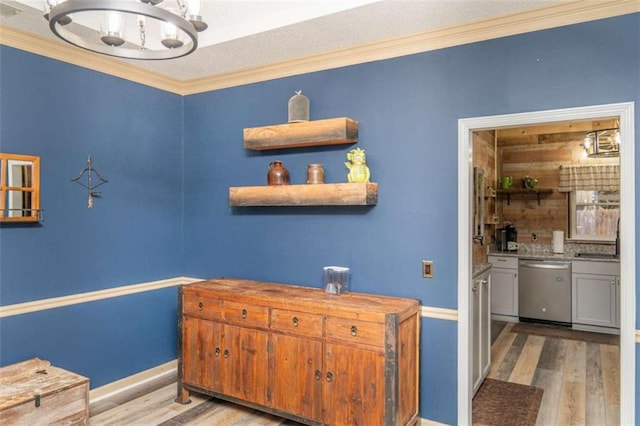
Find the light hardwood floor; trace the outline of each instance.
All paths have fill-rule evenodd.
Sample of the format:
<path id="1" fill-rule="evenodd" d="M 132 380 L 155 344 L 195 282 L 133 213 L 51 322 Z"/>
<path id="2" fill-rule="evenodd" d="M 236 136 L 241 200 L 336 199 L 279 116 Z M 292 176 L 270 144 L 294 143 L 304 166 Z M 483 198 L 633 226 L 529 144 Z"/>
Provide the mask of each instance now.
<path id="1" fill-rule="evenodd" d="M 504 327 L 492 346 L 492 358 L 491 369 L 488 377 L 544 388 L 544 393 L 536 424 L 542 426 L 557 425 L 619 425 L 619 346 L 558 338 L 512 333 L 513 324 L 509 323 Z"/>
<path id="2" fill-rule="evenodd" d="M 492 362 L 489 377 L 544 388 L 544 393 L 537 421 L 538 426 L 565 425 L 619 425 L 619 346 L 550 337 L 512 333 L 513 324 L 507 323 L 499 333 L 492 344 Z M 183 405 L 174 402 L 176 395 L 176 382 L 161 383 L 154 391 L 122 401 L 107 401 L 91 407 L 90 425 L 163 425 L 167 426 L 190 425 L 234 425 L 241 426 L 256 425 L 273 426 L 298 424 L 274 416 L 193 393 L 191 404 Z"/>
<path id="3" fill-rule="evenodd" d="M 174 426 L 188 425 L 193 426 L 212 426 L 217 425 L 232 426 L 263 426 L 294 425 L 298 424 L 268 414 L 222 401 L 211 399 L 205 395 L 191 394 L 191 404 L 184 405 L 174 402 L 177 391 L 176 383 L 171 383 L 149 393 L 138 397 L 130 401 L 119 404 L 113 404 L 104 411 L 92 409 L 101 412 L 91 414 L 88 424 L 93 426 L 102 425 L 120 426 L 124 425 L 149 426 L 153 425 Z"/>

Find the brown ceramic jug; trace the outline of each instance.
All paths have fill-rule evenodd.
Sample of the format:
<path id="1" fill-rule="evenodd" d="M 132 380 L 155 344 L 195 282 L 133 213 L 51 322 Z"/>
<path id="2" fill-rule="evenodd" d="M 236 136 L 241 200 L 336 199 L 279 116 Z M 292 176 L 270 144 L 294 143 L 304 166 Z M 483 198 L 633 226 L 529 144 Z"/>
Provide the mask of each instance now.
<path id="1" fill-rule="evenodd" d="M 270 168 L 267 175 L 268 185 L 286 185 L 290 184 L 290 179 L 288 170 L 283 166 L 281 161 L 277 160 L 270 163 Z"/>

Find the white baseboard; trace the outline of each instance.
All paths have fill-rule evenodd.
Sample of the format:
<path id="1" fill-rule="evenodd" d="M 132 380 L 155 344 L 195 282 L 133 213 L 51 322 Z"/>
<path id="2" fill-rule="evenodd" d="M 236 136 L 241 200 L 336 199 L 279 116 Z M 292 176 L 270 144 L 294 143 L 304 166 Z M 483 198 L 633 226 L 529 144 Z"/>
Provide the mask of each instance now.
<path id="1" fill-rule="evenodd" d="M 177 379 L 177 360 L 173 360 L 166 363 L 121 379 L 91 390 L 89 397 L 91 405 L 106 400 L 116 398 L 120 395 L 144 391 L 145 388 L 150 387 L 155 383 L 166 379 L 172 376 Z"/>

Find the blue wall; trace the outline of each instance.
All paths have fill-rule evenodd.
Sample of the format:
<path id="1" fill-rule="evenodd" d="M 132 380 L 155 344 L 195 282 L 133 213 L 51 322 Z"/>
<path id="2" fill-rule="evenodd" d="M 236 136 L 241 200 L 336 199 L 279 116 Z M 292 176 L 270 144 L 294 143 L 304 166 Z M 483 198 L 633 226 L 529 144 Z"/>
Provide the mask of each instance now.
<path id="1" fill-rule="evenodd" d="M 457 122 L 460 118 L 639 100 L 638 87 L 640 69 L 639 14 L 572 26 L 189 96 L 184 98 L 8 48 L 1 47 L 1 150 L 42 156 L 42 204 L 47 218 L 41 226 L 1 227 L 0 296 L 3 305 L 182 275 L 198 277 L 232 276 L 320 287 L 322 265 L 334 264 L 351 266 L 354 291 L 414 297 L 427 306 L 457 309 Z M 90 376 L 93 387 L 175 358 L 175 290 L 160 291 L 2 319 L 0 356 L 2 365 L 36 355 Z M 243 149 L 242 128 L 286 122 L 288 98 L 299 89 L 311 99 L 311 119 L 346 116 L 360 121 L 360 147 L 366 149 L 373 180 L 379 183 L 379 205 L 372 207 L 229 208 L 228 187 L 265 184 L 268 163 L 279 158 L 291 172 L 293 183 L 304 183 L 307 163 L 324 163 L 326 182 L 346 182 L 345 155 L 351 146 L 256 152 Z M 455 424 L 457 408 L 457 323 L 425 318 L 422 325 L 421 417 Z M 109 180 L 93 210 L 86 210 L 86 190 L 68 181 L 83 168 L 88 154 L 94 155 L 95 167 Z M 421 259 L 434 260 L 436 277 L 428 281 L 421 278 Z M 110 348 L 119 345 L 128 350 L 123 357 Z M 47 337 L 34 343 L 38 330 L 46 330 Z M 184 178 L 181 182 L 180 159 L 184 159 Z"/>
<path id="2" fill-rule="evenodd" d="M 419 298 L 425 306 L 457 309 L 457 120 L 461 118 L 638 100 L 639 51 L 639 14 L 500 39 L 399 58 L 292 77 L 190 96 L 185 99 L 185 189 L 185 261 L 187 276 L 235 276 L 320 287 L 322 266 L 334 263 L 352 268 L 352 289 L 359 291 Z M 371 208 L 229 208 L 227 187 L 265 184 L 268 164 L 275 159 L 282 160 L 291 173 L 293 183 L 305 183 L 307 163 L 324 163 L 326 182 L 346 182 L 345 155 L 352 146 L 255 152 L 243 149 L 242 128 L 287 122 L 287 99 L 299 89 L 311 99 L 311 119 L 346 116 L 360 121 L 358 146 L 366 150 L 373 181 L 379 184 L 379 204 Z M 421 387 L 421 416 L 448 423 L 456 423 L 457 360 L 456 323 L 426 318 L 423 323 Z M 425 281 L 421 274 L 421 259 L 434 260 L 435 278 Z"/>
<path id="3" fill-rule="evenodd" d="M 7 47 L 1 45 L 0 152 L 36 155 L 41 156 L 41 203 L 45 220 L 39 225 L 2 225 L 0 229 L 0 303 L 6 305 L 97 290 L 178 276 L 182 274 L 182 180 L 182 147 L 183 99 L 176 95 Z M 175 327 L 166 328 L 166 317 L 175 322 L 175 294 L 174 290 L 125 298 L 2 319 L 0 325 L 0 362 L 6 364 L 37 356 L 90 377 L 94 387 L 175 358 Z M 108 182 L 98 189 L 102 196 L 94 200 L 94 209 L 87 209 L 87 189 L 70 181 L 84 169 L 89 155 L 93 157 L 93 165 Z M 167 337 L 150 341 L 161 330 Z"/>

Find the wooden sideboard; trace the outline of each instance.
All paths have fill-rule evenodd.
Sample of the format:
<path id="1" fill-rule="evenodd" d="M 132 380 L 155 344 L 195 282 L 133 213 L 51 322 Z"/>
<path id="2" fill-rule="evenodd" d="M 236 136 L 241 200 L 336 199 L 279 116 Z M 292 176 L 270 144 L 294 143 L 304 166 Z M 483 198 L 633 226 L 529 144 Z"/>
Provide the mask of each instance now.
<path id="1" fill-rule="evenodd" d="M 322 289 L 245 280 L 220 278 L 182 286 L 179 291 L 179 327 L 178 402 L 188 403 L 190 391 L 206 394 L 311 425 L 400 425 L 415 424 L 418 420 L 418 393 L 420 305 L 417 300 L 353 293 L 338 296 L 325 293 Z"/>

